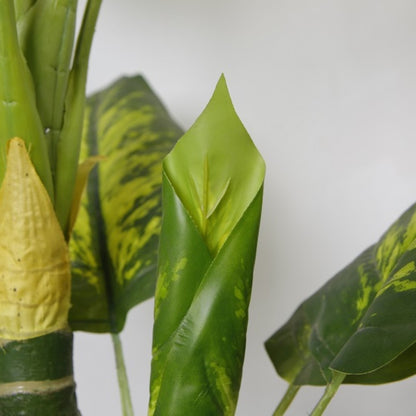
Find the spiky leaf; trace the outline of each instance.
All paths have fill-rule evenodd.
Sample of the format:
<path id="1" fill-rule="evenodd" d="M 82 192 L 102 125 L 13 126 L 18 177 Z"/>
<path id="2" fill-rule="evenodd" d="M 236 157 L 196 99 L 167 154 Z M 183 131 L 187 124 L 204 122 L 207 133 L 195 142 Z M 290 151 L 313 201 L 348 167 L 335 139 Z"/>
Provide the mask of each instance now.
<path id="1" fill-rule="evenodd" d="M 264 173 L 264 162 L 237 116 L 231 102 L 224 78 L 221 78 L 210 102 L 200 117 L 165 159 L 163 185 L 163 220 L 160 249 L 159 272 L 155 302 L 155 315 L 149 415 L 233 415 L 236 407 L 245 347 L 245 336 L 262 196 Z"/>
<path id="2" fill-rule="evenodd" d="M 73 329 L 97 332 L 117 332 L 122 329 L 127 312 L 131 307 L 153 295 L 156 275 L 156 260 L 161 218 L 161 200 L 162 160 L 181 134 L 181 130 L 171 119 L 163 106 L 141 76 L 121 79 L 106 89 L 88 99 L 84 130 L 84 138 L 81 151 L 83 160 L 92 155 L 100 155 L 106 158 L 92 171 L 73 232 L 70 244 L 73 280 L 72 308 L 70 312 L 70 323 Z"/>

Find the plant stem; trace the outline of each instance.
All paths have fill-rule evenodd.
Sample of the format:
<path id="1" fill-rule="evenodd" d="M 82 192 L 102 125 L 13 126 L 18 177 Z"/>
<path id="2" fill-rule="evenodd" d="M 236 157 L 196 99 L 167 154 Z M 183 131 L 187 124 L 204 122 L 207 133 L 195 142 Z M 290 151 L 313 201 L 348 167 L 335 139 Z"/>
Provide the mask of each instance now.
<path id="1" fill-rule="evenodd" d="M 74 55 L 73 66 L 69 76 L 68 88 L 65 100 L 65 112 L 63 125 L 56 151 L 56 169 L 54 181 L 55 189 L 55 210 L 59 221 L 66 237 L 69 239 L 67 226 L 71 208 L 74 188 L 77 174 L 83 123 L 84 118 L 85 96 L 88 68 L 88 64 L 93 38 L 102 0 L 88 0 L 85 10 L 81 27 L 78 37 Z"/>
<path id="2" fill-rule="evenodd" d="M 2 340 L 0 344 L 0 415 L 17 416 L 17 415 L 80 416 L 76 401 L 72 356 L 73 350 L 73 336 L 71 332 L 57 331 L 43 336 L 20 341 Z"/>
<path id="3" fill-rule="evenodd" d="M 295 397 L 301 386 L 295 386 L 297 385 L 290 384 L 286 391 L 285 395 L 284 395 L 274 413 L 273 412 L 273 416 L 283 416 Z"/>
<path id="4" fill-rule="evenodd" d="M 127 375 L 121 341 L 119 334 L 115 333 L 111 333 L 114 348 L 119 387 L 122 406 L 123 416 L 134 416 L 133 408 L 131 398 Z"/>
<path id="5" fill-rule="evenodd" d="M 315 407 L 313 411 L 310 416 L 318 416 L 322 415 L 324 411 L 336 393 L 339 387 L 345 378 L 346 374 L 341 373 L 333 372 L 332 380 L 327 386 L 324 394 L 320 400 Z"/>

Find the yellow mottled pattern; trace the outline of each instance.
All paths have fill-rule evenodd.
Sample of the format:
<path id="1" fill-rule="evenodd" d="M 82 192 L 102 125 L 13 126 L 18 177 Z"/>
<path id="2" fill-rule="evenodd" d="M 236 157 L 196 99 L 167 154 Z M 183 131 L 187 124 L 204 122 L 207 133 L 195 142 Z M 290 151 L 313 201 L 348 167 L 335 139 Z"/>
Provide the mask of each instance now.
<path id="1" fill-rule="evenodd" d="M 76 232 L 76 238 L 70 240 L 69 246 L 72 259 L 76 259 L 82 263 L 83 267 L 81 272 L 83 280 L 93 287 L 97 293 L 101 293 L 99 266 L 97 262 L 96 253 L 92 250 L 94 237 L 89 218 L 88 206 L 89 202 L 87 193 L 83 191 L 81 200 L 77 209 L 75 226 Z M 87 140 L 81 141 L 80 158 L 85 164 L 89 158 Z M 84 132 L 88 131 L 90 116 L 91 118 L 91 107 L 87 106 L 85 111 L 84 126 Z"/>
<path id="2" fill-rule="evenodd" d="M 374 293 L 378 292 L 382 285 L 382 282 L 380 281 L 375 285 L 371 283 L 371 280 L 366 269 L 365 265 L 361 264 L 358 268 L 358 272 L 360 276 L 360 289 L 358 293 L 357 292 L 356 307 L 357 314 L 352 322 L 353 325 L 359 321 L 363 316 L 367 310 L 373 297 Z"/>
<path id="3" fill-rule="evenodd" d="M 185 268 L 189 260 L 185 257 L 180 259 L 176 265 L 172 268 L 168 266 L 164 268 L 164 270 L 159 273 L 158 279 L 158 283 L 156 289 L 155 301 L 154 314 L 154 320 L 158 317 L 160 309 L 160 305 L 167 296 L 169 292 L 169 288 L 171 284 L 172 284 L 180 278 L 181 273 Z"/>
<path id="4" fill-rule="evenodd" d="M 402 292 L 407 290 L 416 289 L 416 281 L 409 279 L 408 280 L 408 276 L 416 270 L 415 262 L 412 261 L 408 263 L 396 272 L 380 291 L 377 293 L 377 297 L 381 295 L 389 289 L 393 289 L 396 292 Z"/>
<path id="5" fill-rule="evenodd" d="M 87 182 L 89 174 L 95 165 L 104 158 L 100 156 L 95 156 L 88 158 L 80 164 L 78 168 L 74 190 L 74 194 L 70 212 L 69 222 L 68 229 L 69 234 L 71 233 L 73 228 L 80 208 L 81 202 L 81 198 Z"/>
<path id="6" fill-rule="evenodd" d="M 148 412 L 148 416 L 153 416 L 155 413 L 160 391 L 161 385 L 162 375 L 160 375 L 157 379 L 153 380 L 151 384 L 151 391 L 152 393 L 150 398 Z"/>
<path id="7" fill-rule="evenodd" d="M 67 327 L 67 318 L 70 302 L 70 266 L 67 246 L 48 195 L 32 165 L 22 140 L 15 138 L 9 142 L 6 174 L 0 192 L 0 338 L 20 340 L 35 337 Z"/>
<path id="8" fill-rule="evenodd" d="M 219 394 L 222 410 L 222 415 L 227 416 L 231 416 L 235 414 L 236 401 L 233 392 L 232 382 L 231 379 L 227 373 L 227 369 L 215 362 L 211 362 L 209 365 L 210 369 L 214 374 L 215 384 L 216 389 L 214 390 Z"/>
<path id="9" fill-rule="evenodd" d="M 382 281 L 385 282 L 389 277 L 393 269 L 397 264 L 398 259 L 404 254 L 404 252 L 414 248 L 416 243 L 416 213 L 414 213 L 408 223 L 404 224 L 407 229 L 403 230 L 403 224 L 399 223 L 394 224 L 384 236 L 377 250 L 376 257 L 378 266 L 382 274 Z"/>
<path id="10" fill-rule="evenodd" d="M 162 165 L 162 160 L 167 150 L 164 146 L 159 151 L 150 145 L 159 139 L 158 134 L 151 131 L 143 132 L 139 140 L 126 140 L 121 132 L 129 125 L 150 125 L 155 118 L 154 110 L 150 107 L 144 107 L 134 110 L 130 107 L 123 112 L 121 100 L 116 118 L 113 113 L 115 110 L 108 110 L 100 119 L 98 125 L 98 134 L 101 138 L 100 145 L 100 153 L 108 158 L 108 163 L 102 163 L 99 167 L 100 175 L 103 179 L 100 188 L 100 197 L 103 215 L 105 219 L 108 249 L 114 266 L 118 284 L 122 285 L 136 276 L 138 272 L 152 265 L 152 259 L 148 260 L 149 264 L 144 264 L 143 257 L 132 262 L 132 256 L 142 251 L 152 238 L 158 238 L 160 231 L 161 217 L 154 214 L 160 205 L 160 192 Z M 147 173 L 139 175 L 135 172 L 139 166 Z M 144 220 L 150 216 L 154 217 L 149 221 Z M 118 170 L 113 166 L 123 166 Z"/>

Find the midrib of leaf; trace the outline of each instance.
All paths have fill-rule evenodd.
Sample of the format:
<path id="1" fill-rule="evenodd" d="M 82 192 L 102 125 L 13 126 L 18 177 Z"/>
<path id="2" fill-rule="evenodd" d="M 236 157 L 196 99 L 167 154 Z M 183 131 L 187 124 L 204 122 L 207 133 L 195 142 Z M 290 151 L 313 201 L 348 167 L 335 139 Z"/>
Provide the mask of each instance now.
<path id="1" fill-rule="evenodd" d="M 211 229 L 209 220 L 215 212 L 224 198 L 232 180 L 228 178 L 222 191 L 215 196 L 215 200 L 211 203 L 210 183 L 210 172 L 208 155 L 205 155 L 203 165 L 202 193 L 198 190 L 198 186 L 194 179 L 192 178 L 193 193 L 198 201 L 199 206 L 199 210 L 201 214 L 201 234 L 206 241 L 210 251 L 214 254 L 216 253 L 218 246 L 218 242 L 210 238 L 210 233 Z"/>

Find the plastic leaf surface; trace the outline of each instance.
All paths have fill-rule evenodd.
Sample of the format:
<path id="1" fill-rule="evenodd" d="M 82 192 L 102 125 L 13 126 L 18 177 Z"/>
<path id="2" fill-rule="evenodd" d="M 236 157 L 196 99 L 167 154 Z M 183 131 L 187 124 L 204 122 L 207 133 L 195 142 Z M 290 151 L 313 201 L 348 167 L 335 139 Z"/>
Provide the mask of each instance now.
<path id="1" fill-rule="evenodd" d="M 155 315 L 149 415 L 233 415 L 236 407 L 244 355 L 248 309 L 261 208 L 264 173 L 264 162 L 241 123 L 232 105 L 224 78 L 222 76 L 208 105 L 191 129 L 184 135 L 164 161 L 163 194 L 163 216 L 159 260 L 159 274 L 155 299 Z"/>
<path id="2" fill-rule="evenodd" d="M 70 242 L 73 281 L 72 290 L 72 307 L 70 311 L 70 324 L 73 329 L 97 332 L 119 332 L 123 327 L 126 315 L 130 308 L 154 295 L 156 272 L 156 261 L 161 219 L 161 201 L 162 159 L 171 149 L 182 133 L 179 127 L 173 122 L 160 102 L 141 77 L 121 79 L 106 89 L 92 96 L 87 103 L 83 140 L 81 150 L 81 159 L 85 160 L 92 156 L 99 155 L 105 158 L 92 170 L 81 204 Z"/>
<path id="3" fill-rule="evenodd" d="M 3 178 L 5 171 L 6 143 L 14 137 L 21 137 L 25 142 L 36 170 L 52 200 L 53 200 L 53 191 L 52 176 L 42 124 L 37 109 L 35 92 L 31 75 L 18 43 L 14 7 L 12 0 L 5 0 L 0 2 L 0 163 L 0 183 Z"/>
<path id="4" fill-rule="evenodd" d="M 275 333 L 266 343 L 266 348 L 278 373 L 289 382 L 299 385 L 308 384 L 326 384 L 331 378 L 331 369 L 346 374 L 345 383 L 377 384 L 398 380 L 416 373 L 416 266 L 416 204 L 401 216 L 382 237 L 378 243 L 368 249 L 302 304 L 286 324 Z"/>
<path id="5" fill-rule="evenodd" d="M 23 140 L 14 137 L 9 143 L 7 157 L 7 171 L 0 190 L 0 271 L 0 338 L 16 340 L 32 338 L 66 328 L 70 297 L 70 267 L 68 249 L 55 214 L 49 197 L 33 167 L 25 148 Z"/>
<path id="6" fill-rule="evenodd" d="M 63 121 L 65 94 L 66 96 L 74 40 L 76 17 L 77 0 L 36 0 L 29 3 L 16 2 L 16 13 L 20 44 L 29 67 L 35 85 L 37 106 L 47 138 L 53 172 L 54 170 L 56 147 Z"/>

